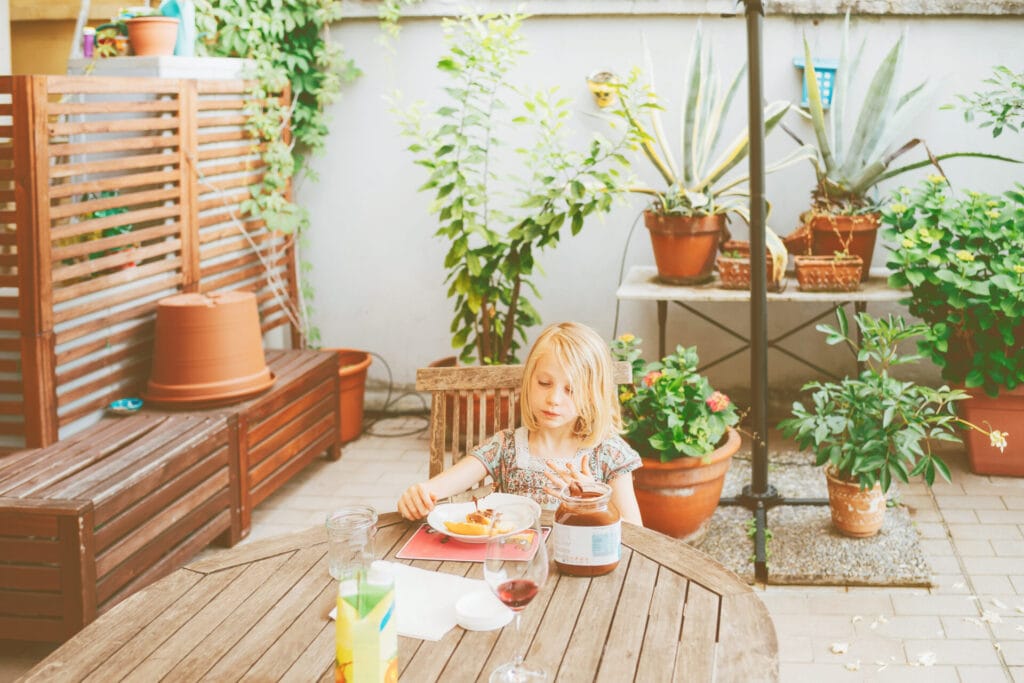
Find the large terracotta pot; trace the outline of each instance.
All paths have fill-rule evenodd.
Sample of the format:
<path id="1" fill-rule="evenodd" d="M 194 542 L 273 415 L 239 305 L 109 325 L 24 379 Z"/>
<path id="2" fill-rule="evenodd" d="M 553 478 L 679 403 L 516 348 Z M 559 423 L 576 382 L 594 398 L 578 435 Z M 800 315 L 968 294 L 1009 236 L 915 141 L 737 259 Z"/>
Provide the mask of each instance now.
<path id="1" fill-rule="evenodd" d="M 711 454 L 710 462 L 706 464 L 699 458 L 685 457 L 666 462 L 647 457 L 643 458 L 643 466 L 633 472 L 633 485 L 644 526 L 673 537 L 686 540 L 698 537 L 716 509 L 720 498 L 725 476 L 731 464 L 731 459 L 741 446 L 741 438 L 736 430 L 729 428 L 725 442 Z"/>
<path id="2" fill-rule="evenodd" d="M 875 536 L 883 524 L 886 505 L 885 497 L 877 481 L 873 489 L 861 490 L 858 482 L 847 481 L 836 476 L 830 467 L 826 472 L 830 507 L 833 523 L 837 530 L 844 535 L 856 538 Z"/>
<path id="3" fill-rule="evenodd" d="M 150 401 L 169 404 L 222 403 L 239 400 L 269 388 L 275 379 L 266 364 L 263 350 L 261 329 L 255 295 L 251 292 L 234 291 L 207 295 L 192 293 L 176 295 L 160 300 L 157 306 L 153 364 L 145 398 Z"/>
<path id="4" fill-rule="evenodd" d="M 373 360 L 368 352 L 350 349 L 336 349 L 339 359 L 339 438 L 342 443 L 346 443 L 359 437 L 362 432 L 362 425 L 364 412 L 365 385 L 368 368 Z"/>
<path id="5" fill-rule="evenodd" d="M 133 53 L 137 56 L 168 56 L 173 55 L 177 37 L 179 20 L 175 17 L 155 16 L 130 18 L 126 23 L 130 43 Z"/>
<path id="6" fill-rule="evenodd" d="M 1012 390 L 1003 389 L 996 398 L 988 397 L 982 389 L 967 389 L 972 398 L 957 403 L 958 414 L 965 420 L 988 430 L 995 429 L 1009 434 L 1007 447 L 1003 452 L 991 445 L 988 436 L 970 429 L 964 437 L 971 469 L 975 474 L 1024 477 L 1024 385 Z"/>
<path id="7" fill-rule="evenodd" d="M 811 249 L 813 255 L 831 255 L 837 252 L 846 250 L 852 255 L 858 256 L 863 260 L 862 282 L 868 280 L 880 219 L 878 213 L 853 216 L 833 215 L 814 215 L 809 222 L 811 233 Z"/>
<path id="8" fill-rule="evenodd" d="M 674 215 L 663 215 L 647 210 L 644 214 L 644 220 L 650 234 L 659 280 L 671 284 L 686 285 L 711 281 L 720 239 L 724 229 L 726 219 L 724 215 L 693 217 Z"/>

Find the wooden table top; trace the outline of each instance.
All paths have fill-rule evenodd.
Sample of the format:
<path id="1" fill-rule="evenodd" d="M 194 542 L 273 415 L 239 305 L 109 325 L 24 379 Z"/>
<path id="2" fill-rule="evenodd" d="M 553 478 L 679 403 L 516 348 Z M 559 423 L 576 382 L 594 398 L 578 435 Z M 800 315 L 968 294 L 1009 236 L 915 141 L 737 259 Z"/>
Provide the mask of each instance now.
<path id="1" fill-rule="evenodd" d="M 325 532 L 320 527 L 221 551 L 184 567 L 114 607 L 33 668 L 24 680 L 67 681 L 238 680 L 333 681 L 335 627 L 327 616 L 336 600 L 336 586 L 327 572 Z M 521 615 L 527 663 L 544 668 L 556 681 L 778 681 L 778 648 L 775 630 L 765 606 L 749 586 L 713 559 L 677 540 L 628 524 L 623 524 L 623 555 L 616 571 L 598 578 L 581 578 L 551 574 L 541 593 Z M 402 681 L 485 681 L 491 669 L 512 657 L 517 647 L 513 624 L 497 631 L 471 632 L 456 626 L 438 642 L 399 637 L 399 663 Z M 389 561 L 419 526 L 389 512 L 380 518 L 376 551 Z M 482 578 L 481 563 L 413 561 L 416 567 Z"/>

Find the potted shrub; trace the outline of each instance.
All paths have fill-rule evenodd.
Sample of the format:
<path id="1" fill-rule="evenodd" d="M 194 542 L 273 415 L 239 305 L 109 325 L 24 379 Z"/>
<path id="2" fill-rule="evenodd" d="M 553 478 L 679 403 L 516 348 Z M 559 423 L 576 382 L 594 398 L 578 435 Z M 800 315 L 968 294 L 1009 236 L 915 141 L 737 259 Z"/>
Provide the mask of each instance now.
<path id="1" fill-rule="evenodd" d="M 566 141 L 565 123 L 569 116 L 568 102 L 549 89 L 529 96 L 509 85 L 509 73 L 524 52 L 520 31 L 523 15 L 486 14 L 444 23 L 449 49 L 436 66 L 448 76 L 447 101 L 428 119 L 417 107 L 401 113 L 403 133 L 414 140 L 409 149 L 431 174 L 421 189 L 436 195 L 431 208 L 440 221 L 436 234 L 450 244 L 444 263 L 449 296 L 456 305 L 451 325 L 452 343 L 464 362 L 515 363 L 527 329 L 541 321 L 527 295 L 537 293 L 532 281 L 536 253 L 558 244 L 564 226 L 577 235 L 589 215 L 608 211 L 620 189 L 619 168 L 624 162 L 625 139 L 616 146 L 596 136 L 584 150 L 571 148 Z M 514 137 L 528 141 L 512 151 L 504 141 Z M 502 116 L 513 105 L 518 111 Z"/>
<path id="2" fill-rule="evenodd" d="M 676 538 L 691 539 L 699 537 L 718 504 L 725 476 L 742 440 L 734 428 L 740 416 L 728 397 L 712 388 L 706 378 L 697 371 L 698 359 L 696 348 L 678 348 L 658 362 L 646 363 L 640 358 L 640 339 L 626 333 L 611 343 L 612 353 L 617 360 L 629 360 L 633 366 L 633 384 L 620 390 L 625 438 L 643 457 L 643 467 L 633 472 L 634 488 L 645 526 Z"/>
<path id="3" fill-rule="evenodd" d="M 980 424 L 997 423 L 1012 434 L 1024 432 L 1024 186 L 999 196 L 969 191 L 954 197 L 945 178 L 933 175 L 914 190 L 899 190 L 883 214 L 887 237 L 896 245 L 888 261 L 891 287 L 909 287 L 908 312 L 922 319 L 928 326 L 918 346 L 923 354 L 941 368 L 943 378 L 966 388 L 971 398 L 958 406 L 964 419 Z M 1024 453 L 1015 448 L 1008 458 L 988 444 L 982 436 L 973 433 L 966 439 L 972 468 L 976 473 L 1024 476 Z"/>
<path id="4" fill-rule="evenodd" d="M 663 131 L 658 97 L 652 86 L 638 84 L 639 74 L 636 70 L 620 90 L 619 103 L 613 113 L 624 121 L 634 146 L 639 147 L 667 184 L 664 190 L 638 185 L 630 190 L 653 197 L 644 214 L 645 225 L 649 230 L 660 280 L 673 284 L 694 284 L 710 280 L 719 246 L 728 240 L 726 224 L 729 216 L 739 216 L 749 222 L 747 176 L 743 173 L 729 175 L 747 156 L 749 144 L 747 131 L 738 134 L 725 150 L 719 152 L 717 144 L 722 132 L 721 126 L 744 75 L 745 67 L 739 69 L 724 89 L 712 65 L 710 45 L 705 43 L 699 23 L 685 71 L 686 84 L 681 113 L 682 145 L 678 164 Z M 778 236 L 769 229 L 766 233 L 767 249 L 773 256 L 772 280 L 778 283 L 784 275 L 787 257 L 785 248 Z M 789 108 L 789 102 L 777 101 L 766 106 L 764 114 L 766 132 L 771 132 L 779 123 Z M 770 173 L 811 155 L 811 149 L 802 147 L 765 169 Z"/>
<path id="5" fill-rule="evenodd" d="M 884 521 L 885 495 L 895 478 L 907 482 L 911 476 L 920 476 L 931 487 L 937 474 L 950 481 L 949 467 L 931 450 L 934 441 L 960 442 L 959 429 L 961 425 L 976 429 L 989 436 L 993 444 L 1006 448 L 1006 433 L 978 428 L 955 415 L 954 404 L 968 397 L 965 392 L 944 386 L 936 389 L 901 380 L 889 373 L 891 368 L 917 361 L 921 356 L 901 353 L 899 346 L 928 332 L 924 324 L 907 325 L 901 317 L 874 318 L 863 312 L 855 318 L 861 341 L 851 334 L 844 309 L 837 308 L 838 329 L 825 325 L 817 326 L 830 345 L 846 343 L 866 366 L 859 376 L 834 382 L 810 382 L 803 389 L 813 391 L 810 404 L 794 403 L 791 416 L 778 425 L 786 436 L 793 437 L 800 448 L 814 452 L 817 466 L 825 465 L 833 524 L 841 534 L 853 537 L 875 536 Z"/>
<path id="6" fill-rule="evenodd" d="M 898 89 L 898 79 L 906 37 L 901 36 L 879 64 L 872 78 L 855 121 L 852 117 L 854 102 L 861 101 L 850 96 L 850 88 L 857 78 L 856 69 L 859 58 L 851 61 L 848 50 L 849 16 L 847 12 L 842 31 L 839 63 L 829 121 L 825 120 L 823 104 L 813 69 L 805 69 L 809 113 L 816 138 L 816 155 L 812 158 L 817 182 L 812 194 L 812 206 L 805 219 L 813 253 L 829 255 L 840 251 L 860 256 L 864 262 L 862 280 L 868 279 L 880 218 L 878 200 L 869 194 L 879 182 L 904 172 L 952 157 L 972 156 L 1011 161 L 1003 157 L 979 153 L 950 153 L 933 156 L 929 151 L 927 159 L 897 168 L 888 168 L 893 161 L 923 142 L 919 138 L 905 139 L 905 132 L 920 117 L 928 103 L 926 83 L 903 92 Z M 804 38 L 805 64 L 813 64 L 810 47 Z"/>
<path id="7" fill-rule="evenodd" d="M 803 291 L 825 291 L 834 292 L 853 291 L 859 289 L 864 266 L 862 258 L 844 251 L 829 255 L 818 255 L 804 254 L 794 256 L 794 269 L 799 289 Z"/>

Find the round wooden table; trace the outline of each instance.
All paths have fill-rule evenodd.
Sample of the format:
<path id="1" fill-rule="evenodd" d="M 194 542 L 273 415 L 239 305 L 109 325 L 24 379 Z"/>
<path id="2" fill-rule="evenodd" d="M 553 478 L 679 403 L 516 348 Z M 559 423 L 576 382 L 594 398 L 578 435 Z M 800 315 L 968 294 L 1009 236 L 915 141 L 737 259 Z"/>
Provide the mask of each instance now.
<path id="1" fill-rule="evenodd" d="M 26 674 L 28 681 L 200 680 L 333 681 L 334 625 L 327 617 L 336 600 L 336 586 L 327 572 L 325 531 L 320 527 L 215 553 L 175 572 L 110 609 Z M 544 668 L 556 681 L 778 681 L 778 648 L 775 630 L 765 606 L 749 586 L 713 559 L 677 540 L 624 523 L 622 560 L 614 573 L 590 579 L 553 574 L 522 616 L 522 634 L 529 664 Z M 470 632 L 456 626 L 437 643 L 400 637 L 399 660 L 402 681 L 483 681 L 495 666 L 511 658 L 518 646 L 512 624 L 498 631 Z M 390 512 L 380 518 L 376 550 L 389 561 L 419 527 Z M 413 566 L 481 578 L 481 563 L 414 561 Z"/>

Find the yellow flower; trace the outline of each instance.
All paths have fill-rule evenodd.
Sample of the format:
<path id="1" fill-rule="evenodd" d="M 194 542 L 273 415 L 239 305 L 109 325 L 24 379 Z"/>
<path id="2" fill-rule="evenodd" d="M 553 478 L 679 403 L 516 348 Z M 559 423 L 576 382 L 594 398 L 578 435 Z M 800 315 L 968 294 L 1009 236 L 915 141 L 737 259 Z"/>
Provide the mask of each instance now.
<path id="1" fill-rule="evenodd" d="M 986 205 L 990 207 L 995 207 L 999 206 L 1000 202 L 996 200 L 989 200 Z"/>
<path id="2" fill-rule="evenodd" d="M 1024 274 L 1024 265 L 1015 265 L 1014 264 L 1013 269 L 1016 274 Z"/>
<path id="3" fill-rule="evenodd" d="M 989 217 L 993 219 L 998 219 L 1001 215 L 999 210 L 994 208 L 986 211 L 985 214 Z"/>
<path id="4" fill-rule="evenodd" d="M 904 248 L 911 249 L 917 246 L 917 243 L 913 239 L 909 238 L 904 238 L 902 241 L 902 245 Z"/>
<path id="5" fill-rule="evenodd" d="M 962 261 L 971 262 L 975 260 L 975 258 L 973 254 L 965 250 L 961 250 L 956 253 L 956 258 Z"/>
<path id="6" fill-rule="evenodd" d="M 968 191 L 968 195 L 973 198 L 976 198 L 981 196 L 980 192 L 975 191 L 971 190 L 973 191 Z"/>
<path id="7" fill-rule="evenodd" d="M 629 401 L 635 395 L 629 391 L 623 391 L 620 395 L 620 402 L 625 403 Z"/>
<path id="8" fill-rule="evenodd" d="M 635 339 L 635 335 L 628 333 L 623 333 L 619 338 L 619 340 L 627 344 L 631 342 Z"/>
<path id="9" fill-rule="evenodd" d="M 928 181 L 935 185 L 940 184 L 945 182 L 945 178 L 940 175 L 932 174 L 928 176 Z"/>
<path id="10" fill-rule="evenodd" d="M 989 434 L 990 438 L 990 444 L 991 446 L 999 449 L 1002 454 L 1007 446 L 1007 439 L 1008 433 L 994 430 Z"/>
<path id="11" fill-rule="evenodd" d="M 905 213 L 908 207 L 904 204 L 900 203 L 895 203 L 891 205 L 892 211 L 897 214 L 901 214 Z"/>
<path id="12" fill-rule="evenodd" d="M 908 187 L 904 186 L 899 188 L 899 193 L 903 195 L 908 195 L 912 192 L 911 191 Z"/>
<path id="13" fill-rule="evenodd" d="M 920 238 L 925 241 L 932 241 L 931 231 L 925 226 L 923 226 L 918 229 L 918 234 Z"/>

